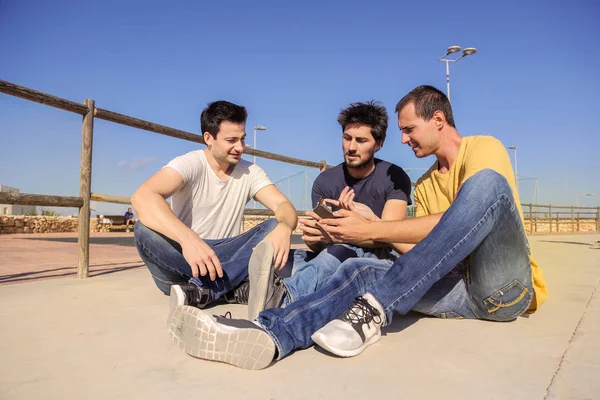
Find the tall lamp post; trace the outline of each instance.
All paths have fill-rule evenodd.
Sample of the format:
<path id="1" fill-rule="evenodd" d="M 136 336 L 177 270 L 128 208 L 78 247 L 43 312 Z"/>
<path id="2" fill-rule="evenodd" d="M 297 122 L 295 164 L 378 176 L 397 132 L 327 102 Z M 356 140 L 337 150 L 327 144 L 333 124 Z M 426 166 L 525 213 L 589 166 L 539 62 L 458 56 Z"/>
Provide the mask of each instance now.
<path id="1" fill-rule="evenodd" d="M 515 176 L 515 181 L 517 189 L 517 192 L 519 192 L 518 174 L 517 157 L 517 147 L 515 146 L 508 146 L 508 148 L 514 151 L 514 156 L 515 172 L 514 170 Z"/>
<path id="2" fill-rule="evenodd" d="M 576 204 L 577 208 L 579 205 L 578 201 L 579 197 L 591 197 L 596 195 L 592 193 L 585 193 L 583 194 L 576 194 Z"/>
<path id="3" fill-rule="evenodd" d="M 253 138 L 253 147 L 256 151 L 257 147 L 256 148 L 257 144 L 256 134 L 257 130 L 266 131 L 267 128 L 265 126 L 259 125 L 255 125 L 253 128 L 254 133 Z M 253 163 L 256 164 L 256 155 L 254 155 L 253 158 Z M 256 208 L 256 200 L 253 200 L 253 208 Z"/>
<path id="4" fill-rule="evenodd" d="M 446 64 L 446 74 L 447 92 L 447 96 L 450 101 L 450 80 L 449 63 L 458 61 L 465 57 L 470 55 L 474 55 L 477 51 L 477 49 L 473 47 L 467 47 L 463 51 L 460 46 L 449 46 L 447 50 L 446 54 L 439 58 L 438 61 L 445 62 Z M 460 52 L 462 50 L 462 55 L 457 58 L 453 59 L 446 58 L 452 54 Z"/>

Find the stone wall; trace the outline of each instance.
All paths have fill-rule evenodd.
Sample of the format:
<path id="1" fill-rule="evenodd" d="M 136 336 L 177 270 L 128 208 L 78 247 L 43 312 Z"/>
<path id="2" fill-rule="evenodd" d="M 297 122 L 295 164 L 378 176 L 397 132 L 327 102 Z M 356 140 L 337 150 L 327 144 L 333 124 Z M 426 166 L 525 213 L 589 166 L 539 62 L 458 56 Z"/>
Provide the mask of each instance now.
<path id="1" fill-rule="evenodd" d="M 69 217 L 29 216 L 20 216 L 4 215 L 0 217 L 0 234 L 31 233 L 77 232 L 78 226 L 78 218 Z M 574 227 L 574 232 L 597 232 L 597 224 L 595 219 L 582 219 L 579 220 L 575 219 L 573 224 L 571 219 L 552 219 L 552 232 L 570 233 Z M 242 231 L 245 232 L 270 217 L 262 216 L 244 216 Z M 533 232 L 538 234 L 549 233 L 550 229 L 550 223 L 549 219 L 538 219 L 536 222 L 534 219 Z M 90 218 L 90 230 L 95 232 L 98 225 L 96 218 Z M 530 220 L 525 220 L 525 229 L 527 234 L 531 234 L 532 230 Z M 293 233 L 300 234 L 301 232 L 296 229 Z"/>
<path id="2" fill-rule="evenodd" d="M 0 217 L 0 234 L 31 233 L 46 233 L 69 232 L 77 232 L 79 219 L 78 218 L 58 216 L 60 217 L 42 216 L 21 216 L 5 215 Z M 97 220 L 93 217 L 90 221 L 90 230 L 93 231 L 97 228 Z"/>

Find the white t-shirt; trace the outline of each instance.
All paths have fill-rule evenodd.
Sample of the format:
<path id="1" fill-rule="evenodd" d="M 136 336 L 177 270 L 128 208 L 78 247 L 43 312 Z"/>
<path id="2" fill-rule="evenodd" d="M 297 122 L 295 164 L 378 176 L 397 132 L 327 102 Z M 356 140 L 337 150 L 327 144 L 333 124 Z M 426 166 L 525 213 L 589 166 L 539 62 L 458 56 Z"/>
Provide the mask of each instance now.
<path id="1" fill-rule="evenodd" d="M 203 239 L 219 239 L 232 237 L 240 234 L 244 208 L 247 203 L 259 191 L 272 183 L 262 169 L 256 165 L 244 160 L 240 160 L 226 180 L 219 179 L 208 163 L 203 150 L 197 150 L 178 157 L 169 162 L 166 166 L 175 170 L 182 176 L 184 183 L 183 188 L 172 196 L 171 207 L 177 217 Z"/>

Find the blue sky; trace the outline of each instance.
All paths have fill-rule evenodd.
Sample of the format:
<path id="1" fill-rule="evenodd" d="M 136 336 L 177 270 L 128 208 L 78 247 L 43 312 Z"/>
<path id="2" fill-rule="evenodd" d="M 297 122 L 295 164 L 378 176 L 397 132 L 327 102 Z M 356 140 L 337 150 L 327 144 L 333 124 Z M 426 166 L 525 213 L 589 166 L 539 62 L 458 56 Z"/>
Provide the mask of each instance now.
<path id="1" fill-rule="evenodd" d="M 579 197 L 579 205 L 600 206 L 600 134 L 597 123 L 600 55 L 600 3 L 595 1 L 411 2 L 388 1 L 300 2 L 106 1 L 100 2 L 0 0 L 0 79 L 76 101 L 93 98 L 98 107 L 199 134 L 199 113 L 207 103 L 221 98 L 244 105 L 249 109 L 248 144 L 252 145 L 252 125 L 261 124 L 269 129 L 258 133 L 258 148 L 290 156 L 334 164 L 342 161 L 340 129 L 336 121 L 339 110 L 352 102 L 375 99 L 384 103 L 390 114 L 388 137 L 378 156 L 410 169 L 413 181 L 434 159 L 416 159 L 408 147 L 402 146 L 393 110 L 397 101 L 415 86 L 428 83 L 445 91 L 445 65 L 437 60 L 448 46 L 477 47 L 478 53 L 451 66 L 452 103 L 459 132 L 464 135 L 492 134 L 508 146 L 517 146 L 518 172 L 521 177 L 538 177 L 541 204 L 574 204 L 576 193 L 597 193 L 596 197 Z M 81 116 L 0 94 L 0 184 L 18 187 L 22 192 L 64 195 L 78 195 Z M 130 196 L 138 185 L 175 156 L 198 148 L 197 144 L 96 120 L 94 142 L 92 192 Z M 258 162 L 274 181 L 302 172 L 304 168 L 258 158 Z M 291 198 L 302 209 L 303 174 L 290 179 Z M 533 179 L 520 182 L 523 203 L 533 201 Z M 124 205 L 96 204 L 98 213 L 122 213 Z M 312 181 L 318 172 L 310 169 L 307 174 Z M 288 194 L 285 179 L 281 188 Z"/>

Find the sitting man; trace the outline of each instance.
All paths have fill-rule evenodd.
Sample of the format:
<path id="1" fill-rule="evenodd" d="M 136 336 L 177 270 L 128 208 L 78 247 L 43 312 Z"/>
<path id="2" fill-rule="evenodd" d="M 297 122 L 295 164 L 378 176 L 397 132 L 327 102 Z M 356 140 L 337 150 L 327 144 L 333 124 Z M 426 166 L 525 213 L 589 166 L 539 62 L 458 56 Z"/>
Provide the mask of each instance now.
<path id="1" fill-rule="evenodd" d="M 386 220 L 400 220 L 405 218 L 407 205 L 410 201 L 411 182 L 408 176 L 400 167 L 385 161 L 375 158 L 375 153 L 381 149 L 385 140 L 388 123 L 388 115 L 385 107 L 375 102 L 353 103 L 339 113 L 338 122 L 342 129 L 342 148 L 344 156 L 344 162 L 321 173 L 315 180 L 312 190 L 312 202 L 315 207 L 323 198 L 340 207 L 369 207 L 377 217 Z M 343 244 L 333 240 L 317 223 L 322 218 L 313 212 L 306 213 L 314 219 L 301 219 L 300 229 L 303 233 L 302 237 L 306 244 L 313 252 L 298 250 L 293 253 L 294 263 L 293 276 L 283 279 L 275 275 L 275 272 L 264 263 L 255 262 L 251 265 L 264 268 L 264 270 L 249 269 L 250 281 L 250 290 L 248 314 L 251 321 L 265 308 L 275 308 L 293 302 L 315 291 L 322 286 L 343 262 L 350 258 L 363 257 L 376 257 L 394 260 L 398 254 L 386 243 L 373 244 L 369 247 L 365 247 Z"/>
<path id="2" fill-rule="evenodd" d="M 288 258 L 291 234 L 297 223 L 297 212 L 285 196 L 275 187 L 261 168 L 241 159 L 245 147 L 247 110 L 243 107 L 226 101 L 216 101 L 208 105 L 201 113 L 201 127 L 207 148 L 190 152 L 173 160 L 142 184 L 132 197 L 132 203 L 138 213 L 140 221 L 135 226 L 135 239 L 138 252 L 150 271 L 156 285 L 163 293 L 171 295 L 171 307 L 183 304 L 202 308 L 229 292 L 228 301 L 243 303 L 247 302 L 247 286 L 234 291 L 247 277 L 248 265 L 254 248 L 263 240 L 270 242 L 272 250 L 270 260 L 255 256 L 254 261 L 279 268 Z M 253 198 L 275 213 L 275 219 L 268 220 L 240 235 L 244 206 Z M 165 200 L 171 196 L 171 208 Z"/>
<path id="3" fill-rule="evenodd" d="M 128 208 L 128 209 L 124 216 L 124 225 L 125 223 L 127 230 L 129 227 L 130 223 L 135 226 L 136 220 L 134 217 L 133 210 L 132 208 Z"/>
<path id="4" fill-rule="evenodd" d="M 283 308 L 264 310 L 254 322 L 220 318 L 191 307 L 178 307 L 169 317 L 170 334 L 184 351 L 197 357 L 224 361 L 243 368 L 256 369 L 267 367 L 275 358 L 281 359 L 296 349 L 309 347 L 315 343 L 336 355 L 353 357 L 380 339 L 382 326 L 390 324 L 394 311 L 402 315 L 414 310 L 441 318 L 467 318 L 494 321 L 509 321 L 538 309 L 547 297 L 547 287 L 541 270 L 531 257 L 513 172 L 506 148 L 496 139 L 489 136 L 462 137 L 455 128 L 450 102 L 442 92 L 430 86 L 420 86 L 409 93 L 396 106 L 403 143 L 409 145 L 418 158 L 434 155 L 436 162 L 419 180 L 415 189 L 416 218 L 397 221 L 371 221 L 352 211 L 341 210 L 336 213 L 342 218 L 321 220 L 321 225 L 334 239 L 349 243 L 380 242 L 409 244 L 415 246 L 396 260 L 350 259 L 340 266 L 334 275 L 317 291 Z M 201 336 L 198 332 L 211 332 L 215 335 Z"/>

